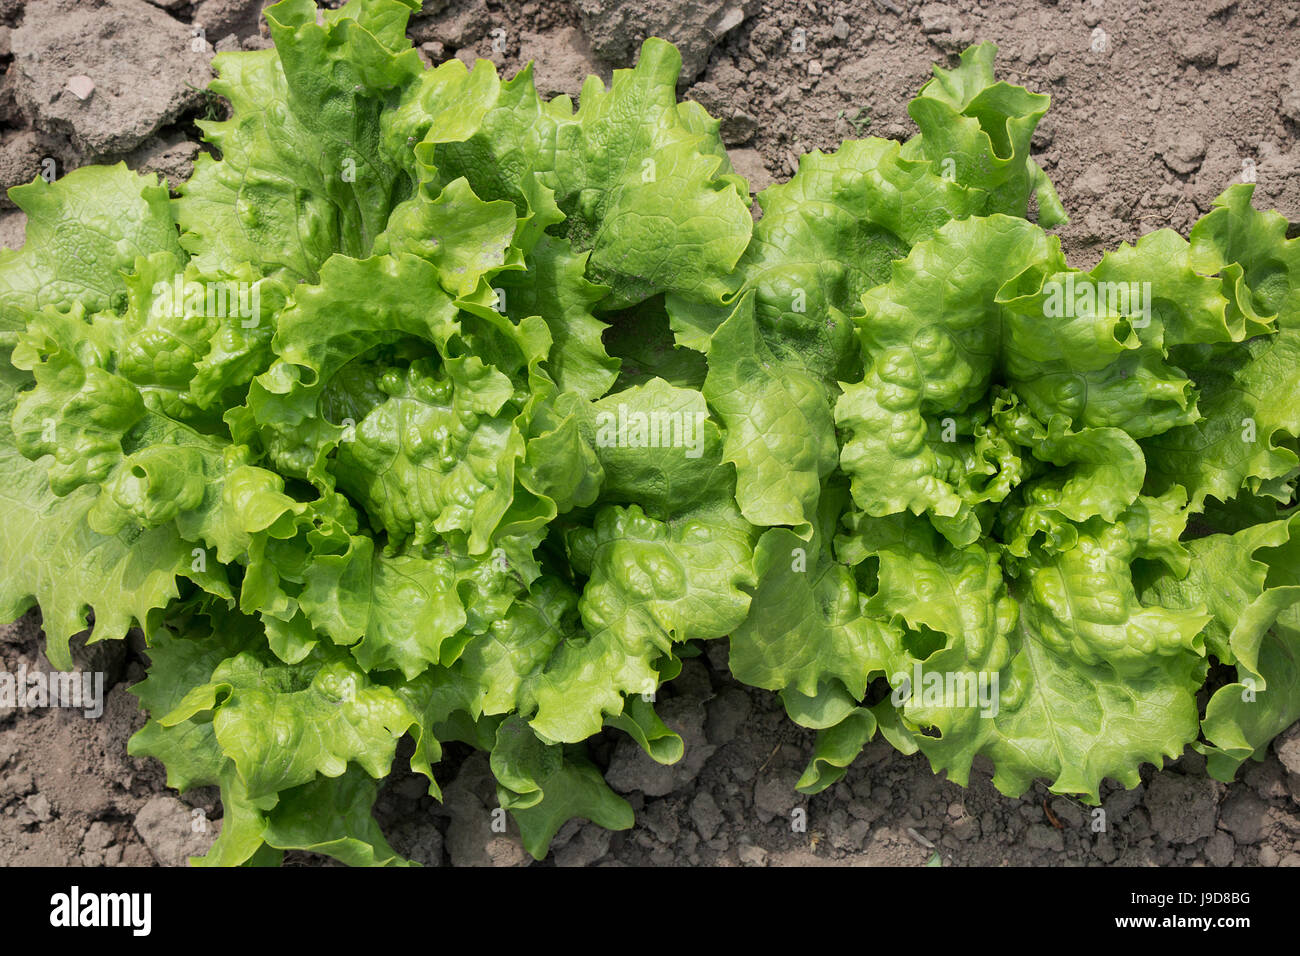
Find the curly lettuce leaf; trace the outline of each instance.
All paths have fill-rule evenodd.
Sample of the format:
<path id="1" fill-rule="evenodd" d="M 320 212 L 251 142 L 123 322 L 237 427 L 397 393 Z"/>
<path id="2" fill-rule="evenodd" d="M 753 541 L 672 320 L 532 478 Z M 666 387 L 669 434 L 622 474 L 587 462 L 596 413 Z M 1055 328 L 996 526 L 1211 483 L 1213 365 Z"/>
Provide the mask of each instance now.
<path id="1" fill-rule="evenodd" d="M 1110 526 L 1095 519 L 1080 526 L 1078 546 L 1060 554 L 1036 554 L 1018 564 L 1018 577 L 1006 578 L 997 549 L 981 542 L 958 548 L 916 517 L 902 516 L 886 519 L 861 518 L 842 545 L 849 556 L 878 559 L 880 588 L 872 598 L 873 609 L 890 615 L 906 632 L 890 656 L 890 679 L 903 722 L 916 732 L 914 740 L 937 770 L 964 784 L 975 754 L 985 753 L 995 764 L 994 783 L 1002 792 L 1019 795 L 1037 778 L 1049 779 L 1052 792 L 1076 794 L 1095 803 L 1104 777 L 1134 787 L 1140 764 L 1178 755 L 1198 733 L 1195 694 L 1206 674 L 1200 631 L 1209 618 L 1203 609 L 1141 604 L 1132 582 L 1131 563 L 1148 545 L 1143 536 L 1168 534 L 1167 526 L 1122 522 Z"/>
<path id="2" fill-rule="evenodd" d="M 632 807 L 613 792 L 579 747 L 543 743 L 522 720 L 510 717 L 499 726 L 491 754 L 491 767 L 498 781 L 498 796 L 502 807 L 509 809 L 519 826 L 524 848 L 537 860 L 545 858 L 551 840 L 563 825 L 571 819 L 590 820 L 607 829 L 617 830 L 630 829 L 634 822 Z"/>
<path id="3" fill-rule="evenodd" d="M 390 212 L 410 191 L 411 176 L 381 148 L 381 117 L 421 72 L 421 62 L 404 31 L 412 7 L 397 0 L 355 0 L 317 20 L 317 6 L 309 0 L 283 0 L 264 12 L 276 48 L 255 52 L 218 54 L 213 63 L 218 76 L 210 88 L 231 102 L 231 119 L 199 122 L 207 140 L 220 150 L 220 160 L 201 153 L 176 205 L 184 245 L 206 270 L 249 262 L 268 274 L 281 271 L 294 278 L 316 280 L 320 266 L 335 252 L 364 257 L 386 225 Z"/>
<path id="4" fill-rule="evenodd" d="M 609 506 L 597 512 L 594 528 L 577 528 L 567 536 L 572 562 L 590 577 L 578 605 L 586 635 L 559 645 L 529 691 L 537 702 L 537 713 L 530 723 L 547 740 L 573 744 L 600 731 L 606 714 L 621 714 L 624 694 L 653 693 L 660 683 L 655 661 L 672 653 L 672 645 L 724 636 L 741 623 L 749 609 L 749 597 L 740 586 L 753 583 L 748 563 L 753 545 L 748 524 L 724 505 L 715 511 L 696 511 L 666 523 L 650 518 L 638 507 Z"/>
<path id="5" fill-rule="evenodd" d="M 1290 499 L 1288 484 L 1300 468 L 1295 439 L 1300 435 L 1300 339 L 1300 241 L 1286 238 L 1287 222 L 1277 213 L 1261 213 L 1250 207 L 1251 185 L 1233 186 L 1215 201 L 1215 209 L 1196 224 L 1191 239 L 1193 265 L 1204 274 L 1222 273 L 1240 312 L 1276 317 L 1277 333 L 1257 337 L 1231 347 L 1188 348 L 1174 354 L 1194 375 L 1199 388 L 1201 417 L 1195 422 L 1147 440 L 1144 444 L 1150 463 L 1152 488 L 1159 489 L 1178 484 L 1186 488 L 1194 510 L 1203 510 L 1208 497 L 1226 503 L 1244 492 L 1277 498 L 1284 503 Z"/>
<path id="6" fill-rule="evenodd" d="M 350 766 L 340 777 L 323 776 L 282 793 L 276 805 L 265 814 L 266 823 L 261 837 L 267 845 L 278 850 L 297 850 L 328 855 L 350 866 L 407 866 L 414 865 L 399 856 L 388 843 L 371 812 L 380 786 L 375 779 L 354 767 Z"/>
<path id="7" fill-rule="evenodd" d="M 179 596 L 178 577 L 196 574 L 190 547 L 171 526 L 151 529 L 130 528 L 111 535 L 98 534 L 90 526 L 86 517 L 95 503 L 95 493 L 86 486 L 59 498 L 50 490 L 50 459 L 30 461 L 17 451 L 9 423 L 23 376 L 0 361 L 0 469 L 7 478 L 0 495 L 7 517 L 0 529 L 0 547 L 5 573 L 0 579 L 0 619 L 13 620 L 37 603 L 42 609 L 47 655 L 56 668 L 72 669 L 69 642 L 74 635 L 90 627 L 86 612 L 94 610 L 94 623 L 88 641 L 121 639 L 132 626 L 153 627 L 167 604 Z"/>
<path id="8" fill-rule="evenodd" d="M 567 538 L 572 562 L 589 579 L 578 605 L 586 634 L 559 646 L 544 670 L 537 674 L 531 692 L 538 706 L 530 725 L 547 740 L 576 743 L 599 731 L 605 714 L 616 716 L 622 712 L 624 695 L 653 693 L 660 682 L 655 662 L 672 652 L 673 644 L 724 637 L 745 619 L 751 601 L 741 587 L 754 582 L 748 567 L 753 546 L 750 526 L 727 504 L 712 510 L 700 510 L 662 523 L 635 507 L 606 506 L 597 513 L 594 527 L 574 529 Z"/>
<path id="9" fill-rule="evenodd" d="M 959 450 L 974 443 L 973 431 L 962 437 L 958 419 L 986 395 L 1004 347 L 1006 317 L 995 297 L 1000 286 L 1032 265 L 1059 255 L 1059 245 L 1030 223 L 1002 216 L 952 222 L 940 228 L 936 238 L 916 245 L 905 260 L 894 262 L 892 280 L 870 291 L 863 300 L 867 312 L 857 326 L 867 364 L 862 382 L 847 384 L 835 408 L 836 423 L 848 433 L 841 451 L 841 467 L 850 477 L 855 504 L 870 515 L 883 516 L 905 512 L 933 514 L 936 524 L 959 547 L 975 543 L 982 531 L 974 509 L 984 496 L 975 490 L 962 494 L 973 452 Z"/>
<path id="10" fill-rule="evenodd" d="M 158 719 L 175 710 L 194 687 L 207 684 L 221 663 L 248 648 L 256 646 L 261 637 L 252 619 L 210 608 L 208 614 L 196 614 L 176 623 L 178 627 L 161 626 L 149 633 L 149 667 L 146 678 L 129 689 L 138 699 L 141 707 L 152 714 L 147 723 L 130 738 L 127 750 L 133 756 L 149 756 L 160 760 L 166 769 L 168 785 L 182 792 L 194 787 L 220 784 L 228 761 L 218 745 L 211 720 L 189 720 L 165 726 Z"/>
<path id="11" fill-rule="evenodd" d="M 747 619 L 731 632 L 729 666 L 734 676 L 745 683 L 770 690 L 782 690 L 790 708 L 790 692 L 814 699 L 831 687 L 844 688 L 852 699 L 862 699 L 873 676 L 884 673 L 890 626 L 868 612 L 868 601 L 850 567 L 835 560 L 830 547 L 848 495 L 841 485 L 822 496 L 817 534 L 809 542 L 784 527 L 764 531 L 754 550 L 754 571 L 757 581 Z"/>
<path id="12" fill-rule="evenodd" d="M 91 313 L 119 305 L 125 300 L 126 283 L 121 273 L 139 257 L 161 252 L 182 257 L 167 193 L 156 175 L 140 176 L 122 164 L 78 168 L 50 184 L 41 179 L 10 189 L 10 197 L 27 216 L 26 239 L 20 250 L 0 249 L 0 348 L 12 347 L 28 322 L 49 307 L 67 311 L 76 303 Z"/>
<path id="13" fill-rule="evenodd" d="M 951 70 L 933 67 L 934 76 L 907 107 L 921 133 L 904 144 L 903 155 L 910 159 L 925 158 L 956 181 L 985 193 L 984 214 L 1001 213 L 1024 218 L 1031 195 L 1036 200 L 1039 223 L 1047 229 L 1068 221 L 1063 206 L 1045 173 L 1030 157 L 1031 137 L 1049 106 L 1051 98 L 995 79 L 993 64 L 997 50 L 991 42 L 970 47 L 961 54 L 959 66 Z"/>
<path id="14" fill-rule="evenodd" d="M 1185 578 L 1166 573 L 1150 581 L 1147 594 L 1167 605 L 1180 606 L 1203 602 L 1212 615 L 1203 635 L 1210 653 L 1223 663 L 1236 667 L 1236 680 L 1216 690 L 1208 703 L 1201 730 L 1206 743 L 1197 745 L 1207 755 L 1210 774 L 1230 782 L 1246 758 L 1262 759 L 1270 740 L 1300 717 L 1300 672 L 1295 663 L 1300 644 L 1300 548 L 1295 532 L 1299 518 L 1294 517 L 1253 525 L 1232 534 L 1213 534 L 1190 542 L 1191 565 Z"/>
<path id="15" fill-rule="evenodd" d="M 836 465 L 838 456 L 831 413 L 820 383 L 805 371 L 781 365 L 758 333 L 752 295 L 744 296 L 730 318 L 713 334 L 709 347 L 709 371 L 702 392 L 725 426 L 724 458 L 737 466 L 736 499 L 745 518 L 755 525 L 792 525 L 805 537 L 811 533 L 822 485 Z"/>
<path id="16" fill-rule="evenodd" d="M 814 795 L 821 792 L 840 780 L 868 742 L 875 736 L 878 724 L 874 712 L 868 708 L 855 708 L 839 722 L 819 732 L 810 761 L 796 784 L 796 789 L 801 793 Z"/>
<path id="17" fill-rule="evenodd" d="M 404 701 L 390 688 L 376 683 L 347 656 L 317 650 L 299 665 L 286 665 L 264 653 L 242 652 L 218 664 L 209 681 L 191 690 L 178 706 L 158 720 L 165 727 L 178 725 L 199 715 L 210 715 L 216 739 L 223 753 L 232 760 L 250 799 L 265 797 L 311 781 L 318 772 L 329 778 L 341 776 L 351 760 L 376 779 L 387 775 L 398 739 L 416 720 Z"/>
<path id="18" fill-rule="evenodd" d="M 572 117 L 558 116 L 556 124 L 553 173 L 546 177 L 566 218 L 564 231 L 577 248 L 591 251 L 590 270 L 594 278 L 611 289 L 609 307 L 623 307 L 667 291 L 703 301 L 715 301 L 731 289 L 727 276 L 745 250 L 752 226 L 746 190 L 716 146 L 716 130 L 711 137 L 680 116 L 675 85 L 682 61 L 674 46 L 652 37 L 643 44 L 636 69 L 615 71 L 610 89 L 591 76 L 583 86 L 579 109 Z"/>

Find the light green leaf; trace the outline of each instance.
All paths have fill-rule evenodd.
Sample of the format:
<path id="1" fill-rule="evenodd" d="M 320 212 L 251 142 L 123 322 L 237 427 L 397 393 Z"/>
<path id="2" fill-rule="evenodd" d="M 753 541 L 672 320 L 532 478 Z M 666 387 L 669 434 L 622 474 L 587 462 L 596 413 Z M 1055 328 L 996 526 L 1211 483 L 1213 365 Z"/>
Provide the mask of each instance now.
<path id="1" fill-rule="evenodd" d="M 624 694 L 652 693 L 659 684 L 654 664 L 682 642 L 722 637 L 741 624 L 749 608 L 749 596 L 739 588 L 754 582 L 748 567 L 753 545 L 749 527 L 734 511 L 697 512 L 665 523 L 649 517 L 639 508 L 609 506 L 597 513 L 594 528 L 574 529 L 568 542 L 574 564 L 590 577 L 579 604 L 586 636 L 561 643 L 533 687 L 538 710 L 530 725 L 542 736 L 556 742 L 577 742 L 599 731 L 605 714 L 616 716 L 622 712 Z"/>
<path id="2" fill-rule="evenodd" d="M 31 463 L 16 451 L 9 427 L 18 377 L 12 370 L 0 379 L 0 471 L 6 478 L 0 496 L 7 518 L 0 526 L 0 551 L 6 572 L 0 578 L 0 620 L 15 620 L 37 602 L 42 609 L 47 655 L 56 668 L 72 669 L 69 642 L 73 635 L 89 627 L 86 611 L 93 609 L 95 617 L 90 642 L 122 638 L 133 625 L 151 629 L 158 619 L 157 613 L 179 595 L 177 577 L 191 572 L 191 546 L 180 539 L 174 527 L 124 530 L 115 535 L 101 535 L 90 529 L 86 518 L 95 501 L 95 492 L 84 486 L 61 498 L 50 492 L 49 458 Z"/>
<path id="3" fill-rule="evenodd" d="M 754 552 L 754 572 L 758 580 L 748 618 L 731 632 L 729 665 L 733 675 L 742 682 L 765 689 L 794 691 L 807 697 L 819 697 L 825 683 L 835 682 L 843 686 L 856 701 L 862 699 L 872 675 L 883 671 L 890 627 L 867 613 L 867 595 L 862 594 L 850 568 L 831 559 L 828 536 L 833 534 L 836 505 L 843 502 L 842 493 L 822 506 L 831 519 L 810 544 L 785 528 L 765 531 Z"/>
<path id="4" fill-rule="evenodd" d="M 624 731 L 634 738 L 647 755 L 660 764 L 671 765 L 680 760 L 684 754 L 684 743 L 682 738 L 659 718 L 652 703 L 644 695 L 638 696 L 634 695 L 626 699 L 623 712 L 607 721 L 608 725 Z"/>
<path id="5" fill-rule="evenodd" d="M 1277 316 L 1277 334 L 1254 339 L 1231 348 L 1189 349 L 1174 354 L 1194 372 L 1200 391 L 1201 420 L 1147 440 L 1144 445 L 1156 491 L 1178 483 L 1187 489 L 1194 511 L 1202 510 L 1209 495 L 1226 503 L 1245 486 L 1253 493 L 1275 493 L 1285 502 L 1291 495 L 1277 491 L 1272 481 L 1293 475 L 1299 463 L 1294 440 L 1300 433 L 1300 274 L 1300 241 L 1286 239 L 1287 223 L 1279 214 L 1255 212 L 1249 201 L 1253 186 L 1234 186 L 1216 200 L 1215 208 L 1192 229 L 1192 262 L 1200 272 L 1239 270 L 1241 278 L 1235 285 L 1237 299 L 1259 314 Z"/>
<path id="6" fill-rule="evenodd" d="M 0 249 L 0 348 L 12 346 L 30 319 L 49 307 L 66 310 L 77 303 L 90 313 L 124 303 L 126 287 L 121 271 L 131 266 L 136 257 L 164 251 L 181 256 L 166 190 L 155 175 L 138 176 L 123 164 L 78 168 L 50 184 L 41 179 L 12 189 L 9 197 L 27 214 L 26 241 L 19 250 Z"/>
<path id="7" fill-rule="evenodd" d="M 364 257 L 409 185 L 409 177 L 380 147 L 380 117 L 422 70 L 420 61 L 402 27 L 412 8 L 395 0 L 366 0 L 329 13 L 318 25 L 315 4 L 307 0 L 285 0 L 265 11 L 276 49 L 216 56 L 212 64 L 219 75 L 210 88 L 230 101 L 234 115 L 225 121 L 199 121 L 207 140 L 220 150 L 220 161 L 202 153 L 176 207 L 185 245 L 206 269 L 246 262 L 256 264 L 266 273 L 283 270 L 295 278 L 316 279 L 320 266 L 335 252 Z"/>
<path id="8" fill-rule="evenodd" d="M 753 296 L 745 295 L 730 318 L 714 333 L 709 348 L 709 372 L 703 389 L 705 397 L 725 425 L 724 458 L 737 466 L 737 500 L 744 518 L 757 525 L 792 525 L 802 537 L 810 536 L 823 481 L 835 467 L 837 460 L 834 425 L 823 385 L 800 369 L 780 365 L 759 335 L 753 312 Z"/>
<path id="9" fill-rule="evenodd" d="M 819 732 L 812 756 L 807 767 L 796 784 L 796 789 L 803 794 L 813 795 L 821 792 L 840 780 L 866 744 L 874 737 L 877 727 L 877 722 L 871 710 L 864 708 L 857 708 L 848 713 L 841 721 Z"/>
<path id="10" fill-rule="evenodd" d="M 696 130 L 679 116 L 675 89 L 681 61 L 674 46 L 652 37 L 644 43 L 635 70 L 615 70 L 610 90 L 591 76 L 584 85 L 577 114 L 558 118 L 554 149 L 554 172 L 545 177 L 566 217 L 565 233 L 577 249 L 591 251 L 590 268 L 594 278 L 611 288 L 610 307 L 623 307 L 667 291 L 705 302 L 716 301 L 731 288 L 728 276 L 748 244 L 752 225 L 746 193 L 716 148 L 717 136 Z"/>
<path id="11" fill-rule="evenodd" d="M 1059 244 L 1025 221 L 995 216 L 952 222 L 940 229 L 937 238 L 916 245 L 906 260 L 894 263 L 892 280 L 864 296 L 866 314 L 859 322 L 859 334 L 868 363 L 863 382 L 847 385 L 834 411 L 837 424 L 849 433 L 841 453 L 841 466 L 851 478 L 854 502 L 870 515 L 883 516 L 907 511 L 933 514 L 936 524 L 958 547 L 975 542 L 982 532 L 971 501 L 962 497 L 956 485 L 968 474 L 963 459 L 946 446 L 955 443 L 960 430 L 957 418 L 986 394 L 1003 348 L 1004 312 L 994 299 L 1000 286 L 1027 268 L 1059 253 Z"/>
<path id="12" fill-rule="evenodd" d="M 234 763 L 250 797 L 256 799 L 311 781 L 318 772 L 328 777 L 340 777 L 351 760 L 376 779 L 388 774 L 397 739 L 416 721 L 412 712 L 391 689 L 375 683 L 347 657 L 333 658 L 318 652 L 302 664 L 289 666 L 244 652 L 220 664 L 207 685 L 194 689 L 180 706 L 159 720 L 165 726 L 173 726 L 209 710 L 218 744 Z"/>
<path id="13" fill-rule="evenodd" d="M 987 192 L 985 213 L 1003 213 L 1024 218 L 1031 194 L 1037 199 L 1039 223 L 1048 228 L 1068 221 L 1050 180 L 1030 157 L 1031 135 L 1050 104 L 1050 98 L 995 79 L 993 65 L 997 47 L 986 42 L 963 51 L 959 66 L 951 71 L 934 66 L 933 76 L 907 110 L 922 132 L 904 145 L 903 155 L 910 159 L 925 158 L 942 170 L 946 160 L 956 181 Z"/>
<path id="14" fill-rule="evenodd" d="M 608 787 L 600 773 L 576 747 L 565 747 L 562 764 L 535 783 L 545 794 L 544 799 L 528 808 L 512 808 L 511 812 L 519 827 L 524 847 L 537 860 L 543 859 L 554 836 L 565 823 L 574 818 L 589 820 L 607 829 L 616 830 L 630 829 L 634 822 L 632 807 Z"/>
<path id="15" fill-rule="evenodd" d="M 379 787 L 378 782 L 354 767 L 350 767 L 339 777 L 318 777 L 311 782 L 281 793 L 279 801 L 266 815 L 266 824 L 262 837 L 268 845 L 281 850 L 297 850 L 325 854 L 351 866 L 410 866 L 389 845 L 371 812 Z"/>

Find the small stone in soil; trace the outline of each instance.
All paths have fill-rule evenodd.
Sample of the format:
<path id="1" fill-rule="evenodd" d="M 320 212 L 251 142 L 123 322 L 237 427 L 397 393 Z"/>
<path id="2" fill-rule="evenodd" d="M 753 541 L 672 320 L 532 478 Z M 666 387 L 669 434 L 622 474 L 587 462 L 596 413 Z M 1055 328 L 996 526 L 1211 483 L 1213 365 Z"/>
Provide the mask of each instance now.
<path id="1" fill-rule="evenodd" d="M 93 80 L 89 77 L 84 75 L 75 75 L 69 79 L 66 88 L 68 91 L 78 99 L 83 101 L 89 98 L 93 94 L 95 87 Z"/>
<path id="2" fill-rule="evenodd" d="M 1104 863 L 1110 863 L 1117 859 L 1118 854 L 1109 835 L 1105 834 L 1100 834 L 1094 844 L 1093 851 L 1095 856 Z"/>
<path id="3" fill-rule="evenodd" d="M 1189 777 L 1166 773 L 1154 777 L 1146 793 L 1145 804 L 1151 815 L 1151 825 L 1162 838 L 1172 843 L 1190 843 L 1213 834 L 1214 830 L 1217 790 L 1214 782 L 1202 777 Z"/>
<path id="4" fill-rule="evenodd" d="M 1220 824 L 1231 833 L 1239 844 L 1248 844 L 1260 842 L 1269 821 L 1269 807 L 1253 793 L 1249 791 L 1240 790 L 1227 797 L 1221 810 Z"/>
<path id="5" fill-rule="evenodd" d="M 102 821 L 95 821 L 86 832 L 82 842 L 84 849 L 91 851 L 102 851 L 112 844 L 115 838 L 112 829 Z"/>
<path id="6" fill-rule="evenodd" d="M 1026 842 L 1031 848 L 1061 852 L 1064 848 L 1064 841 L 1060 832 L 1045 824 L 1036 824 L 1030 827 L 1026 835 Z"/>
<path id="7" fill-rule="evenodd" d="M 554 854 L 554 861 L 557 866 L 570 867 L 578 867 L 590 865 L 608 853 L 613 833 L 591 823 L 581 829 L 578 836 Z"/>
<path id="8" fill-rule="evenodd" d="M 28 797 L 25 802 L 27 807 L 31 812 L 37 821 L 42 823 L 47 822 L 52 819 L 52 815 L 50 803 L 47 797 L 43 794 L 35 794 Z"/>
<path id="9" fill-rule="evenodd" d="M 692 821 L 701 838 L 707 841 L 712 839 L 723 822 L 724 818 L 712 794 L 707 791 L 700 791 L 692 802 L 690 809 Z"/>
<path id="10" fill-rule="evenodd" d="M 768 854 L 766 850 L 758 846 L 747 845 L 740 848 L 738 852 L 738 857 L 743 865 L 761 867 L 766 865 Z"/>
<path id="11" fill-rule="evenodd" d="M 1275 740 L 1273 746 L 1276 753 L 1283 766 L 1293 774 L 1300 774 L 1300 724 L 1296 724 Z"/>
<path id="12" fill-rule="evenodd" d="M 1232 839 L 1227 833 L 1218 832 L 1208 840 L 1204 851 L 1206 858 L 1212 865 L 1221 867 L 1230 865 L 1233 860 L 1235 852 L 1235 845 Z"/>

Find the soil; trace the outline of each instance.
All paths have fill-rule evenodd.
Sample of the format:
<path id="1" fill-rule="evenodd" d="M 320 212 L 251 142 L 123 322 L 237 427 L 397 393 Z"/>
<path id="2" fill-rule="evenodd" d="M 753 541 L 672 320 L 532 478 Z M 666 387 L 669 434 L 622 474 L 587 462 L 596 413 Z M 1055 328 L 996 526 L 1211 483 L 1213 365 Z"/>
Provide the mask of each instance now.
<path id="1" fill-rule="evenodd" d="M 432 63 L 454 56 L 491 58 L 506 76 L 534 58 L 542 91 L 577 96 L 583 76 L 627 65 L 624 40 L 646 24 L 666 23 L 670 39 L 690 45 L 702 65 L 681 91 L 719 117 L 736 166 L 758 188 L 791 175 L 799 154 L 866 134 L 903 139 L 915 132 L 905 106 L 936 63 L 950 63 L 970 42 L 996 41 L 1001 75 L 1054 98 L 1033 143 L 1073 220 L 1058 231 L 1073 265 L 1089 266 L 1106 250 L 1160 226 L 1185 232 L 1224 187 L 1254 178 L 1257 202 L 1300 224 L 1300 4 L 1265 0 L 1028 0 L 949 4 L 888 0 L 740 0 L 713 4 L 700 0 L 429 0 L 410 32 Z M 1038 786 L 1019 800 L 999 795 L 979 763 L 967 789 L 933 775 L 926 760 L 873 742 L 841 781 L 813 799 L 793 790 L 812 747 L 812 735 L 789 722 L 777 696 L 737 685 L 726 671 L 724 642 L 717 642 L 661 694 L 660 713 L 687 741 L 687 758 L 672 769 L 652 764 L 630 740 L 611 734 L 595 740 L 592 753 L 638 812 L 635 829 L 614 834 L 577 822 L 563 828 L 545 865 L 1300 865 L 1300 724 L 1227 786 L 1207 778 L 1203 759 L 1191 750 L 1159 774 L 1148 766 L 1137 790 L 1103 789 L 1103 814 Z M 100 651 L 95 665 L 116 676 L 98 720 L 67 710 L 0 710 L 0 863 L 59 865 L 179 864 L 212 841 L 221 807 L 211 789 L 176 797 L 157 763 L 126 756 L 126 739 L 144 721 L 126 687 L 144 674 L 139 641 Z M 82 129 L 23 86 L 40 87 L 41 44 L 95 28 L 96 17 L 161 18 L 160 37 L 201 23 L 216 50 L 266 45 L 254 0 L 90 0 L 0 0 L 0 186 L 31 180 L 50 155 L 65 167 L 120 158 L 183 179 L 195 154 L 196 116 L 213 106 L 183 90 L 146 116 L 125 87 L 112 106 L 123 112 Z M 451 747 L 439 770 L 446 800 L 438 805 L 409 772 L 397 770 L 381 792 L 375 814 L 397 851 L 428 865 L 529 865 L 513 834 L 491 835 L 492 785 L 484 757 Z M 44 669 L 37 611 L 0 631 L 0 658 L 6 671 Z M 22 244 L 22 214 L 0 208 L 0 245 Z M 60 31 L 23 29 L 37 6 L 61 11 Z M 718 39 L 734 9 L 743 19 Z M 103 90 L 115 79 L 87 71 Z M 327 862 L 295 854 L 292 864 Z"/>

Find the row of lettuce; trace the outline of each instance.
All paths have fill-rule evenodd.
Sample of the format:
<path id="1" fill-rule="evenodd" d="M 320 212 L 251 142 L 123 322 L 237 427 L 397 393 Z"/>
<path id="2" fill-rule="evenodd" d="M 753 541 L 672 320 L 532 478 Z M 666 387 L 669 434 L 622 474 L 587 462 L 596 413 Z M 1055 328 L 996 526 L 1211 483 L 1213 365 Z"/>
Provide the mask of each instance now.
<path id="1" fill-rule="evenodd" d="M 489 63 L 425 68 L 404 34 L 410 3 L 358 0 L 319 16 L 311 0 L 285 0 L 266 11 L 275 49 L 218 56 L 215 90 L 232 104 L 231 118 L 201 124 L 220 158 L 203 155 L 179 196 L 123 167 L 90 167 L 11 191 L 28 216 L 27 244 L 0 264 L 0 456 L 5 476 L 0 619 L 40 604 L 51 662 L 72 666 L 71 640 L 93 611 L 93 641 L 145 629 L 152 666 L 134 691 L 152 716 L 130 749 L 163 760 L 172 787 L 220 786 L 224 823 L 206 864 L 276 863 L 286 850 L 312 849 L 354 864 L 400 863 L 369 812 L 404 736 L 433 796 L 442 744 L 456 740 L 488 751 L 500 798 L 535 857 L 573 816 L 625 829 L 633 814 L 587 757 L 585 740 L 611 726 L 663 763 L 681 757 L 683 741 L 655 715 L 654 695 L 706 641 L 727 638 L 734 677 L 780 694 L 791 719 L 819 732 L 801 791 L 829 787 L 877 732 L 964 784 L 977 754 L 991 759 L 998 788 L 1017 795 L 1037 779 L 1094 803 L 1104 778 L 1135 786 L 1139 767 L 1198 745 L 1224 780 L 1300 715 L 1300 566 L 1288 511 L 1300 458 L 1300 248 L 1281 216 L 1254 211 L 1248 186 L 1231 187 L 1185 239 L 1165 229 L 1108 254 L 1088 273 L 1070 270 L 1050 229 L 1065 215 L 1029 144 L 1049 99 L 994 79 L 992 46 L 975 47 L 933 78 L 908 108 L 921 132 L 904 144 L 871 138 L 803 156 L 797 176 L 762 193 L 755 222 L 746 182 L 732 172 L 714 119 L 675 95 L 680 59 L 669 43 L 647 40 L 635 69 L 587 82 L 579 101 L 539 99 L 527 70 L 502 83 Z M 923 691 L 923 673 L 993 678 L 984 704 Z"/>

